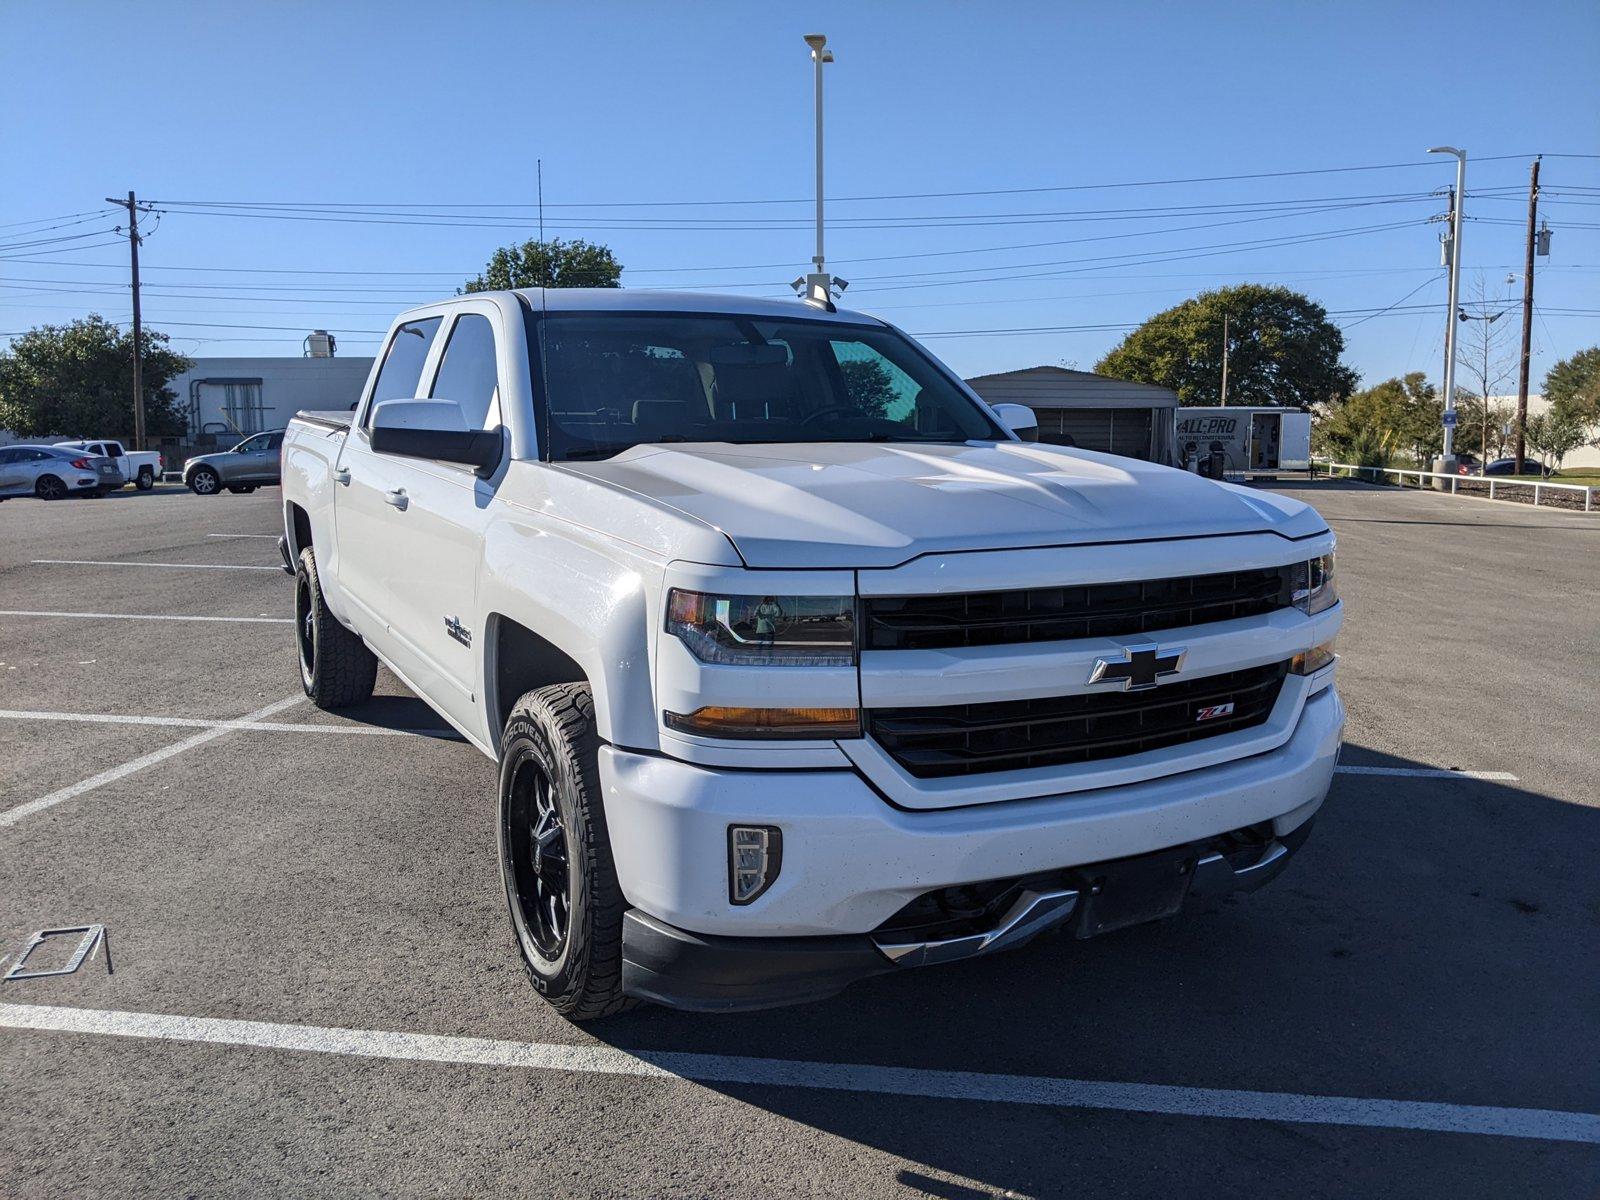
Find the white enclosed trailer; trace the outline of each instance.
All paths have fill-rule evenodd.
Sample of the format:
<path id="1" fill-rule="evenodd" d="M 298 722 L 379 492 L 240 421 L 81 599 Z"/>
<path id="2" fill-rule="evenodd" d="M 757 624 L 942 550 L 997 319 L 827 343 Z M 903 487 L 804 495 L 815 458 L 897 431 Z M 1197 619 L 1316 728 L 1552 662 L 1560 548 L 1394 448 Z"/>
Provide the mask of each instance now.
<path id="1" fill-rule="evenodd" d="M 1204 461 L 1215 443 L 1221 446 L 1229 472 L 1309 469 L 1311 414 L 1297 410 L 1269 407 L 1224 406 L 1179 408 L 1176 419 L 1176 443 L 1181 462 L 1189 453 Z"/>

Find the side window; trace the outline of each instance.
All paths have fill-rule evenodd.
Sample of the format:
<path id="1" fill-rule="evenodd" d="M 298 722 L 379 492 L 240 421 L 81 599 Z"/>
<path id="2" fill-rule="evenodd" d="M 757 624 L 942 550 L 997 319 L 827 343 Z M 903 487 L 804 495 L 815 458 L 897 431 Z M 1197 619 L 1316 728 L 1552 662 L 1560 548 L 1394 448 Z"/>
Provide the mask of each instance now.
<path id="1" fill-rule="evenodd" d="M 266 448 L 269 450 L 280 450 L 284 435 L 284 431 L 276 431 L 269 435 Z"/>
<path id="2" fill-rule="evenodd" d="M 115 458 L 124 456 L 124 451 L 120 444 L 116 443 L 107 443 L 104 447 L 104 454 L 110 457 Z"/>
<path id="3" fill-rule="evenodd" d="M 17 462 L 19 459 L 20 452 L 14 450 L 4 449 L 0 449 L 0 465 L 8 465 Z"/>
<path id="4" fill-rule="evenodd" d="M 236 448 L 237 453 L 251 453 L 265 451 L 268 447 L 269 434 L 260 434 L 247 439 Z"/>
<path id="5" fill-rule="evenodd" d="M 481 314 L 465 313 L 458 318 L 450 334 L 439 370 L 429 394 L 431 398 L 454 401 L 461 407 L 469 428 L 485 428 L 498 384 L 494 331 L 491 321 Z"/>
<path id="6" fill-rule="evenodd" d="M 404 324 L 397 329 L 389 347 L 375 383 L 372 399 L 363 421 L 363 427 L 370 426 L 372 410 L 378 403 L 394 399 L 408 399 L 416 396 L 423 368 L 434 336 L 442 322 L 442 317 L 430 317 Z"/>

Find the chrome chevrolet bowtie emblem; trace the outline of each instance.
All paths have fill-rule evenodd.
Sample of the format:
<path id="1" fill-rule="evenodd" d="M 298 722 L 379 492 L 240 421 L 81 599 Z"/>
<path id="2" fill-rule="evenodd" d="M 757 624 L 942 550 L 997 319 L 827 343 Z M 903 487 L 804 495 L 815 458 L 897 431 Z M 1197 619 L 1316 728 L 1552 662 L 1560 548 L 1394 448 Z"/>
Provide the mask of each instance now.
<path id="1" fill-rule="evenodd" d="M 1090 684 L 1121 680 L 1124 690 L 1143 690 L 1156 687 L 1164 677 L 1178 674 L 1187 651 L 1181 647 L 1158 647 L 1151 644 L 1126 648 L 1121 655 L 1097 658 L 1090 677 Z"/>

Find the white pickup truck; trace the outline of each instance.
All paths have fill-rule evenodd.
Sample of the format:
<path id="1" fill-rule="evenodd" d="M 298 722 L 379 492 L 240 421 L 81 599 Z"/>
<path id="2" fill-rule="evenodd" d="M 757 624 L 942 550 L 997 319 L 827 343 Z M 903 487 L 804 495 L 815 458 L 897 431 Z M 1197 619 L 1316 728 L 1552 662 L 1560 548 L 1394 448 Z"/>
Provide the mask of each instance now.
<path id="1" fill-rule="evenodd" d="M 365 701 L 380 661 L 499 766 L 498 845 L 513 932 L 535 986 L 574 1020 L 605 1015 L 638 998 L 701 1011 L 753 1008 L 824 997 L 865 976 L 1004 950 L 1049 929 L 1081 938 L 1175 913 L 1188 902 L 1256 888 L 1279 873 L 1304 840 L 1331 781 L 1344 721 L 1331 646 L 1342 618 L 1333 575 L 1334 537 L 1315 511 L 1297 501 L 1130 459 L 1018 441 L 1028 409 L 986 405 L 919 345 L 881 320 L 810 303 L 608 289 L 469 294 L 414 309 L 397 318 L 355 411 L 297 416 L 282 443 L 284 566 L 295 575 L 299 663 L 306 694 L 329 709 Z"/>
<path id="2" fill-rule="evenodd" d="M 113 459 L 122 475 L 122 486 L 133 482 L 139 490 L 151 490 L 159 480 L 164 469 L 164 457 L 157 451 L 128 451 L 120 441 L 106 439 L 57 442 L 59 447 L 82 450 L 92 455 Z"/>

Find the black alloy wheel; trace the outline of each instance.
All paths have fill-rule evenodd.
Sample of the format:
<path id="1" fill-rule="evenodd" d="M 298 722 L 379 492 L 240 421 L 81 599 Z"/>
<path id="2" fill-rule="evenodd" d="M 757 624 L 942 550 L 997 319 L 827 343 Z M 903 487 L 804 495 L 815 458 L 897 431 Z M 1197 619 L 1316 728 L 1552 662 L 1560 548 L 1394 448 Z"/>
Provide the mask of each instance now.
<path id="1" fill-rule="evenodd" d="M 518 913 L 538 954 L 550 961 L 560 960 L 566 947 L 571 915 L 571 878 L 568 842 L 550 775 L 544 765 L 531 755 L 519 762 L 512 774 L 504 829 Z"/>

